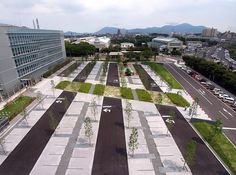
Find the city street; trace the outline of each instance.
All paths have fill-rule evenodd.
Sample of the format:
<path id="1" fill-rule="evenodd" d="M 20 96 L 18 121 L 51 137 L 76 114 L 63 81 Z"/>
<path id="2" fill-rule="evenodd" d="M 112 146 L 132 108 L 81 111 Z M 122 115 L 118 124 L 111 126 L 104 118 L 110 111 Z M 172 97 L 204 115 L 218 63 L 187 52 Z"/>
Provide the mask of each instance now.
<path id="1" fill-rule="evenodd" d="M 229 106 L 225 104 L 221 101 L 209 91 L 202 86 L 198 81 L 189 76 L 189 75 L 173 64 L 165 64 L 165 66 L 173 75 L 182 85 L 185 89 L 192 97 L 193 98 L 198 98 L 200 107 L 208 114 L 208 116 L 214 120 L 221 119 L 223 122 L 223 126 L 228 129 L 225 133 L 234 144 L 236 145 L 236 132 L 235 128 L 236 124 L 236 113 Z"/>

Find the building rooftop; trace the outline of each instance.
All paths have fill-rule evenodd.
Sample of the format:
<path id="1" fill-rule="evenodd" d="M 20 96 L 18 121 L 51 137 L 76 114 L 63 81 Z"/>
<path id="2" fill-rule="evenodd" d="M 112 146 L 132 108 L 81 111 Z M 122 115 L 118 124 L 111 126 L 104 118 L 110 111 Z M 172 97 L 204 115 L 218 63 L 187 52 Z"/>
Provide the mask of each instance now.
<path id="1" fill-rule="evenodd" d="M 157 37 L 152 40 L 154 41 L 158 41 L 167 42 L 180 41 L 178 39 L 174 38 L 169 38 L 161 37 Z"/>

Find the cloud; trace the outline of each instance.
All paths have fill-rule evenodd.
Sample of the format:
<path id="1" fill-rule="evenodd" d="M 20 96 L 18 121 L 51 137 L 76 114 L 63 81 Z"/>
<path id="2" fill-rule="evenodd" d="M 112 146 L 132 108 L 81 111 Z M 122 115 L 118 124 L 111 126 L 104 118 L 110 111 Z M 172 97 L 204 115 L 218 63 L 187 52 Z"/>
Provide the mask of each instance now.
<path id="1" fill-rule="evenodd" d="M 32 19 L 38 17 L 42 27 L 47 28 L 56 29 L 71 30 L 79 32 L 93 32 L 104 26 L 110 26 L 114 25 L 118 27 L 132 28 L 139 27 L 159 26 L 169 23 L 179 23 L 186 22 L 199 25 L 218 27 L 222 30 L 231 29 L 235 30 L 236 12 L 236 0 L 154 0 L 77 0 L 70 1 L 64 0 L 1 0 L 0 7 L 0 23 L 7 23 L 32 26 Z"/>

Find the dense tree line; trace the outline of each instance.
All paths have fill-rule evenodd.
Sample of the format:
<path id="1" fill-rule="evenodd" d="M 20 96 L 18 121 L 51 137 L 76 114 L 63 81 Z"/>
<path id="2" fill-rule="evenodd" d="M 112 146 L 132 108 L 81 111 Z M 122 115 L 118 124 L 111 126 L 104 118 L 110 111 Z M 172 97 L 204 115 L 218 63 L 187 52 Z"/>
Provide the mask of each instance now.
<path id="1" fill-rule="evenodd" d="M 78 44 L 73 44 L 69 42 L 65 42 L 65 44 L 66 52 L 67 56 L 87 56 L 95 54 L 96 50 L 95 46 L 92 45 L 86 42 L 81 42 Z"/>
<path id="2" fill-rule="evenodd" d="M 208 61 L 204 59 L 195 57 L 188 56 L 184 56 L 183 59 L 187 65 L 200 73 L 221 86 L 227 90 L 234 94 L 236 94 L 236 73 L 233 72 L 226 69 L 223 65 L 214 63 L 215 62 Z"/>
<path id="3" fill-rule="evenodd" d="M 128 42 L 132 43 L 136 46 L 143 46 L 143 42 L 146 46 L 146 43 L 151 41 L 154 37 L 152 36 L 145 36 L 139 35 L 134 37 L 132 36 L 128 36 L 118 37 L 114 37 L 111 39 L 111 43 L 114 44 L 120 44 L 124 42 Z"/>

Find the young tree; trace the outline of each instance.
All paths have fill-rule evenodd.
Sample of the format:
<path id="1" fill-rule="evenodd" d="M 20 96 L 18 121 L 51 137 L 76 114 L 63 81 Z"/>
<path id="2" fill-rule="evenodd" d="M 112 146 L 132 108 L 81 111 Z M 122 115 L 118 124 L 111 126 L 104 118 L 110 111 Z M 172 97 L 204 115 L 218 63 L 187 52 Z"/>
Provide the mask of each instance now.
<path id="1" fill-rule="evenodd" d="M 7 153 L 5 149 L 4 143 L 5 145 L 5 141 L 3 137 L 0 137 L 0 142 L 1 150 L 5 155 Z"/>
<path id="2" fill-rule="evenodd" d="M 42 98 L 43 100 L 43 94 L 39 91 L 38 90 L 36 98 L 39 103 L 41 103 L 41 107 L 44 108 L 43 102 Z"/>
<path id="3" fill-rule="evenodd" d="M 121 79 L 121 83 L 122 87 L 127 87 L 127 84 L 126 80 L 124 76 L 122 76 Z"/>
<path id="4" fill-rule="evenodd" d="M 55 85 L 54 80 L 51 80 L 51 88 L 53 92 L 53 96 L 55 97 Z"/>
<path id="5" fill-rule="evenodd" d="M 134 152 L 137 148 L 138 150 L 138 144 L 139 146 L 138 139 L 138 132 L 137 128 L 132 128 L 132 132 L 129 138 L 129 144 L 128 142 L 129 149 L 131 153 L 132 158 L 134 154 Z"/>
<path id="6" fill-rule="evenodd" d="M 208 139 L 210 143 L 211 142 L 215 141 L 215 139 L 217 136 L 218 135 L 222 133 L 222 131 L 223 123 L 221 119 L 217 119 L 214 123 L 209 137 Z"/>
<path id="7" fill-rule="evenodd" d="M 125 119 L 127 119 L 128 127 L 129 129 L 130 122 L 133 118 L 132 113 L 132 104 L 130 102 L 126 101 L 126 106 L 124 110 L 126 114 L 127 118 Z"/>
<path id="8" fill-rule="evenodd" d="M 94 117 L 95 122 L 96 120 L 97 106 L 98 106 L 95 98 L 93 98 L 90 104 L 91 106 L 91 111 Z"/>
<path id="9" fill-rule="evenodd" d="M 191 140 L 187 145 L 186 151 L 184 155 L 184 162 L 183 169 L 186 168 L 186 163 L 190 166 L 194 165 L 195 161 L 196 150 L 197 146 L 197 142 L 195 140 Z"/>
<path id="10" fill-rule="evenodd" d="M 174 111 L 170 111 L 169 115 L 171 116 L 166 120 L 167 125 L 166 123 L 167 127 L 167 136 L 169 132 L 173 127 L 175 123 L 174 118 L 175 120 L 175 112 Z"/>
<path id="11" fill-rule="evenodd" d="M 27 118 L 28 115 L 27 110 L 26 108 L 22 108 L 22 110 L 21 114 L 23 118 L 26 122 L 27 123 L 28 123 Z"/>
<path id="12" fill-rule="evenodd" d="M 93 132 L 91 120 L 89 117 L 86 117 L 84 121 L 85 136 L 88 138 L 89 142 L 90 145 L 91 143 L 91 137 L 93 136 Z"/>
<path id="13" fill-rule="evenodd" d="M 51 111 L 49 113 L 49 127 L 52 131 L 56 132 L 56 130 L 58 123 L 57 119 L 55 117 Z"/>
<path id="14" fill-rule="evenodd" d="M 162 95 L 163 94 L 159 93 L 157 95 L 157 102 L 158 104 L 162 104 L 163 98 L 162 99 Z"/>

